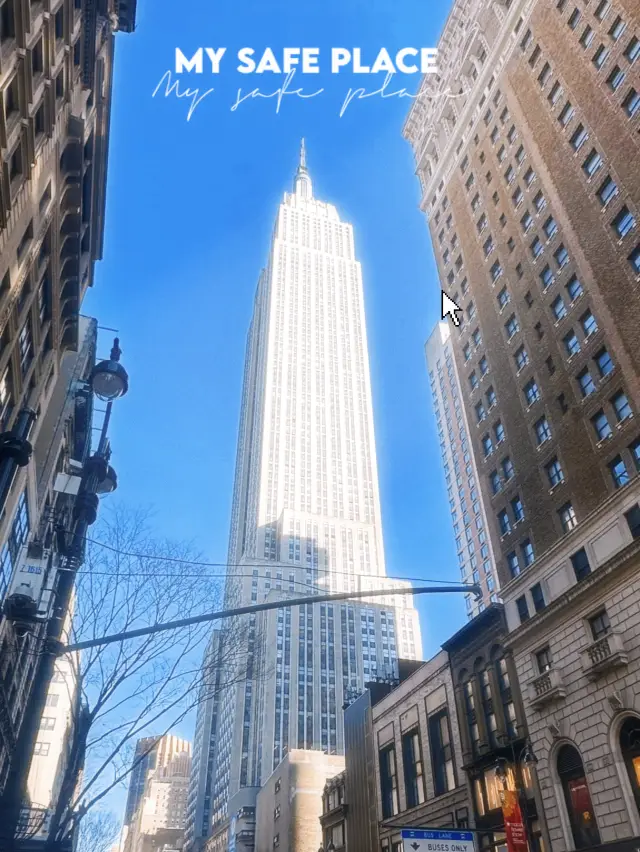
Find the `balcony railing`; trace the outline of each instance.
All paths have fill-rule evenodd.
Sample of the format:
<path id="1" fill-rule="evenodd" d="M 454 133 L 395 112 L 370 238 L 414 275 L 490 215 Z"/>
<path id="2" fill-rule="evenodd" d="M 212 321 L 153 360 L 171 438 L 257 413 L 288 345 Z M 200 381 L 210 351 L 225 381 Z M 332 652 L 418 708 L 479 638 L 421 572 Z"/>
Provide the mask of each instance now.
<path id="1" fill-rule="evenodd" d="M 621 633 L 609 632 L 588 646 L 581 652 L 582 668 L 589 679 L 594 680 L 605 671 L 627 665 L 628 657 Z"/>
<path id="2" fill-rule="evenodd" d="M 529 684 L 529 703 L 533 709 L 538 709 L 554 701 L 562 699 L 566 696 L 566 692 L 561 673 L 558 669 L 551 668 L 534 678 Z"/>

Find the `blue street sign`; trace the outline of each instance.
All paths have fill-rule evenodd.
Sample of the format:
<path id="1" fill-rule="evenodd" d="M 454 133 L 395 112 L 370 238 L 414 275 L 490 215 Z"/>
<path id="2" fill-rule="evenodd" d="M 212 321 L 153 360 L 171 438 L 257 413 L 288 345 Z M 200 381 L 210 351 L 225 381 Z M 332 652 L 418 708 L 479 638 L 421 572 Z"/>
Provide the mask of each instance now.
<path id="1" fill-rule="evenodd" d="M 451 830 L 442 830 L 402 829 L 401 834 L 403 852 L 475 852 L 474 836 L 472 832 Z"/>

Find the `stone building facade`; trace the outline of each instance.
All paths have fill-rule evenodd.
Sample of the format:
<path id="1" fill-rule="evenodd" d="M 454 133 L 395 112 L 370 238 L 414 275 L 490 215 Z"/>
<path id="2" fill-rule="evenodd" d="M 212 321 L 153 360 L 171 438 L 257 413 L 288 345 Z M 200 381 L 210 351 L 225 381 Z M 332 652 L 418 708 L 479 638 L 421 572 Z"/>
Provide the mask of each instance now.
<path id="1" fill-rule="evenodd" d="M 323 808 L 322 798 L 326 782 L 344 769 L 344 757 L 340 755 L 331 755 L 315 750 L 291 749 L 258 793 L 255 817 L 255 838 L 244 838 L 238 834 L 232 835 L 232 842 L 240 849 L 255 845 L 256 852 L 296 852 L 307 849 L 316 852 L 323 840 L 320 818 Z"/>
<path id="2" fill-rule="evenodd" d="M 57 473 L 70 473 L 69 461 L 83 462 L 89 447 L 92 406 L 88 372 L 95 359 L 96 323 L 83 321 L 79 311 L 86 289 L 93 284 L 95 262 L 102 257 L 112 73 L 115 31 L 134 29 L 135 0 L 1 0 L 0 5 L 0 337 L 0 433 L 14 427 L 20 411 L 28 407 L 38 414 L 30 439 L 35 448 L 30 464 L 18 472 L 0 518 L 0 603 L 4 603 L 22 567 L 27 544 L 29 558 L 38 562 L 45 588 L 49 590 L 38 598 L 41 614 L 51 603 L 51 588 L 54 582 L 53 539 L 54 515 L 64 501 L 53 487 Z M 37 631 L 21 637 L 7 620 L 0 617 L 0 795 L 13 761 L 26 759 L 14 752 L 35 669 Z M 54 520 L 65 522 L 60 513 Z"/>
<path id="3" fill-rule="evenodd" d="M 347 847 L 350 852 L 363 852 L 374 849 L 396 852 L 401 849 L 400 827 L 465 828 L 470 825 L 470 804 L 466 780 L 461 770 L 462 756 L 453 686 L 447 653 L 443 651 L 429 661 L 401 673 L 400 682 L 391 684 L 372 683 L 364 693 L 345 710 L 346 754 Z"/>
<path id="4" fill-rule="evenodd" d="M 591 847 L 632 852 L 640 842 L 640 575 L 640 482 L 635 478 L 536 564 L 531 576 L 517 578 L 505 589 L 505 604 L 510 631 L 509 640 L 525 695 L 528 729 L 539 762 L 537 767 L 550 843 L 554 852 Z M 538 610 L 529 590 L 539 585 L 543 590 L 545 606 Z"/>

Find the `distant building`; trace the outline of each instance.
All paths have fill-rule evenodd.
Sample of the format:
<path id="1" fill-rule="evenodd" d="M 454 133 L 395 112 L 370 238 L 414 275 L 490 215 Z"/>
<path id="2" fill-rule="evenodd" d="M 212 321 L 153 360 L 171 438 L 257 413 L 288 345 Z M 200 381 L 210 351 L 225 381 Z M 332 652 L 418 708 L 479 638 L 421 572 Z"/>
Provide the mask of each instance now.
<path id="1" fill-rule="evenodd" d="M 139 801 L 135 812 L 129 824 L 124 844 L 124 852 L 150 852 L 166 848 L 166 852 L 175 847 L 181 849 L 183 844 L 191 763 L 191 744 L 174 737 L 166 737 L 161 742 L 161 747 L 156 755 L 156 768 L 148 770 L 143 794 Z M 179 745 L 182 749 L 177 751 Z"/>
<path id="2" fill-rule="evenodd" d="M 315 196 L 303 145 L 291 192 L 286 192 L 277 212 L 268 259 L 259 277 L 247 343 L 228 563 L 245 567 L 226 577 L 225 606 L 242 606 L 297 593 L 310 595 L 308 606 L 246 616 L 239 651 L 246 667 L 238 678 L 238 668 L 209 699 L 212 707 L 201 710 L 189 820 L 189 843 L 201 838 L 210 812 L 208 850 L 225 850 L 237 811 L 256 807 L 256 794 L 290 750 L 319 750 L 335 756 L 343 752 L 342 706 L 348 694 L 372 677 L 395 671 L 398 657 L 421 657 L 420 624 L 411 594 L 340 603 L 313 604 L 314 593 L 411 587 L 409 583 L 388 577 L 385 566 L 362 275 L 351 224 L 341 219 L 337 208 Z"/>
<path id="3" fill-rule="evenodd" d="M 346 819 L 348 808 L 345 798 L 345 771 L 328 780 L 323 791 L 322 804 L 322 813 L 320 820 L 322 831 L 322 846 L 326 852 L 333 843 L 334 852 L 343 852 L 347 850 L 346 839 Z"/>
<path id="4" fill-rule="evenodd" d="M 285 757 L 258 793 L 255 829 L 255 852 L 301 852 L 305 850 L 316 852 L 323 839 L 320 818 L 322 814 L 322 798 L 327 780 L 344 769 L 344 756 L 325 754 L 321 751 L 292 749 Z M 241 832 L 230 838 L 230 847 L 240 851 L 251 847 L 252 838 L 244 838 Z"/>
<path id="5" fill-rule="evenodd" d="M 465 597 L 467 615 L 471 619 L 497 598 L 499 583 L 496 572 L 474 448 L 464 407 L 464 397 L 455 358 L 449 322 L 441 322 L 436 325 L 425 347 L 432 396 L 457 554 L 462 582 L 480 585 L 483 597 L 478 601 L 472 594 Z M 487 411 L 492 408 L 488 402 Z"/>

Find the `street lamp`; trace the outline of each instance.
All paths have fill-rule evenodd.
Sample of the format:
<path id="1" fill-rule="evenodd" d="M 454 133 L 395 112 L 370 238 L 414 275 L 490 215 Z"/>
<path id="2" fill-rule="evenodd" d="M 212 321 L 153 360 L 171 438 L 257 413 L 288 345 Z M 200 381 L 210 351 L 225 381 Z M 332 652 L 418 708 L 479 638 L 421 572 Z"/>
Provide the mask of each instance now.
<path id="1" fill-rule="evenodd" d="M 113 347 L 111 351 L 109 360 L 104 360 L 95 365 L 91 374 L 90 383 L 95 394 L 103 401 L 112 401 L 126 394 L 128 387 L 128 374 L 119 361 L 121 353 L 119 345 L 119 339 L 115 338 Z"/>
<path id="2" fill-rule="evenodd" d="M 4 788 L 5 792 L 1 802 L 0 825 L 0 846 L 4 851 L 14 848 L 17 826 L 19 821 L 33 753 L 50 683 L 54 674 L 56 660 L 64 646 L 62 641 L 64 626 L 74 589 L 76 572 L 82 563 L 87 534 L 90 526 L 96 521 L 100 494 L 113 492 L 117 484 L 116 474 L 110 463 L 111 449 L 107 434 L 114 400 L 124 395 L 128 389 L 128 374 L 119 361 L 122 352 L 116 337 L 108 360 L 98 363 L 91 372 L 90 383 L 95 395 L 107 402 L 97 449 L 84 463 L 79 489 L 73 506 L 70 542 L 66 530 L 60 530 L 59 549 L 64 560 L 64 568 L 58 575 L 53 611 L 46 623 L 41 649 L 37 655 L 38 665 L 15 747 L 11 768 Z M 59 825 L 60 814 L 54 814 L 49 831 L 54 835 Z"/>

